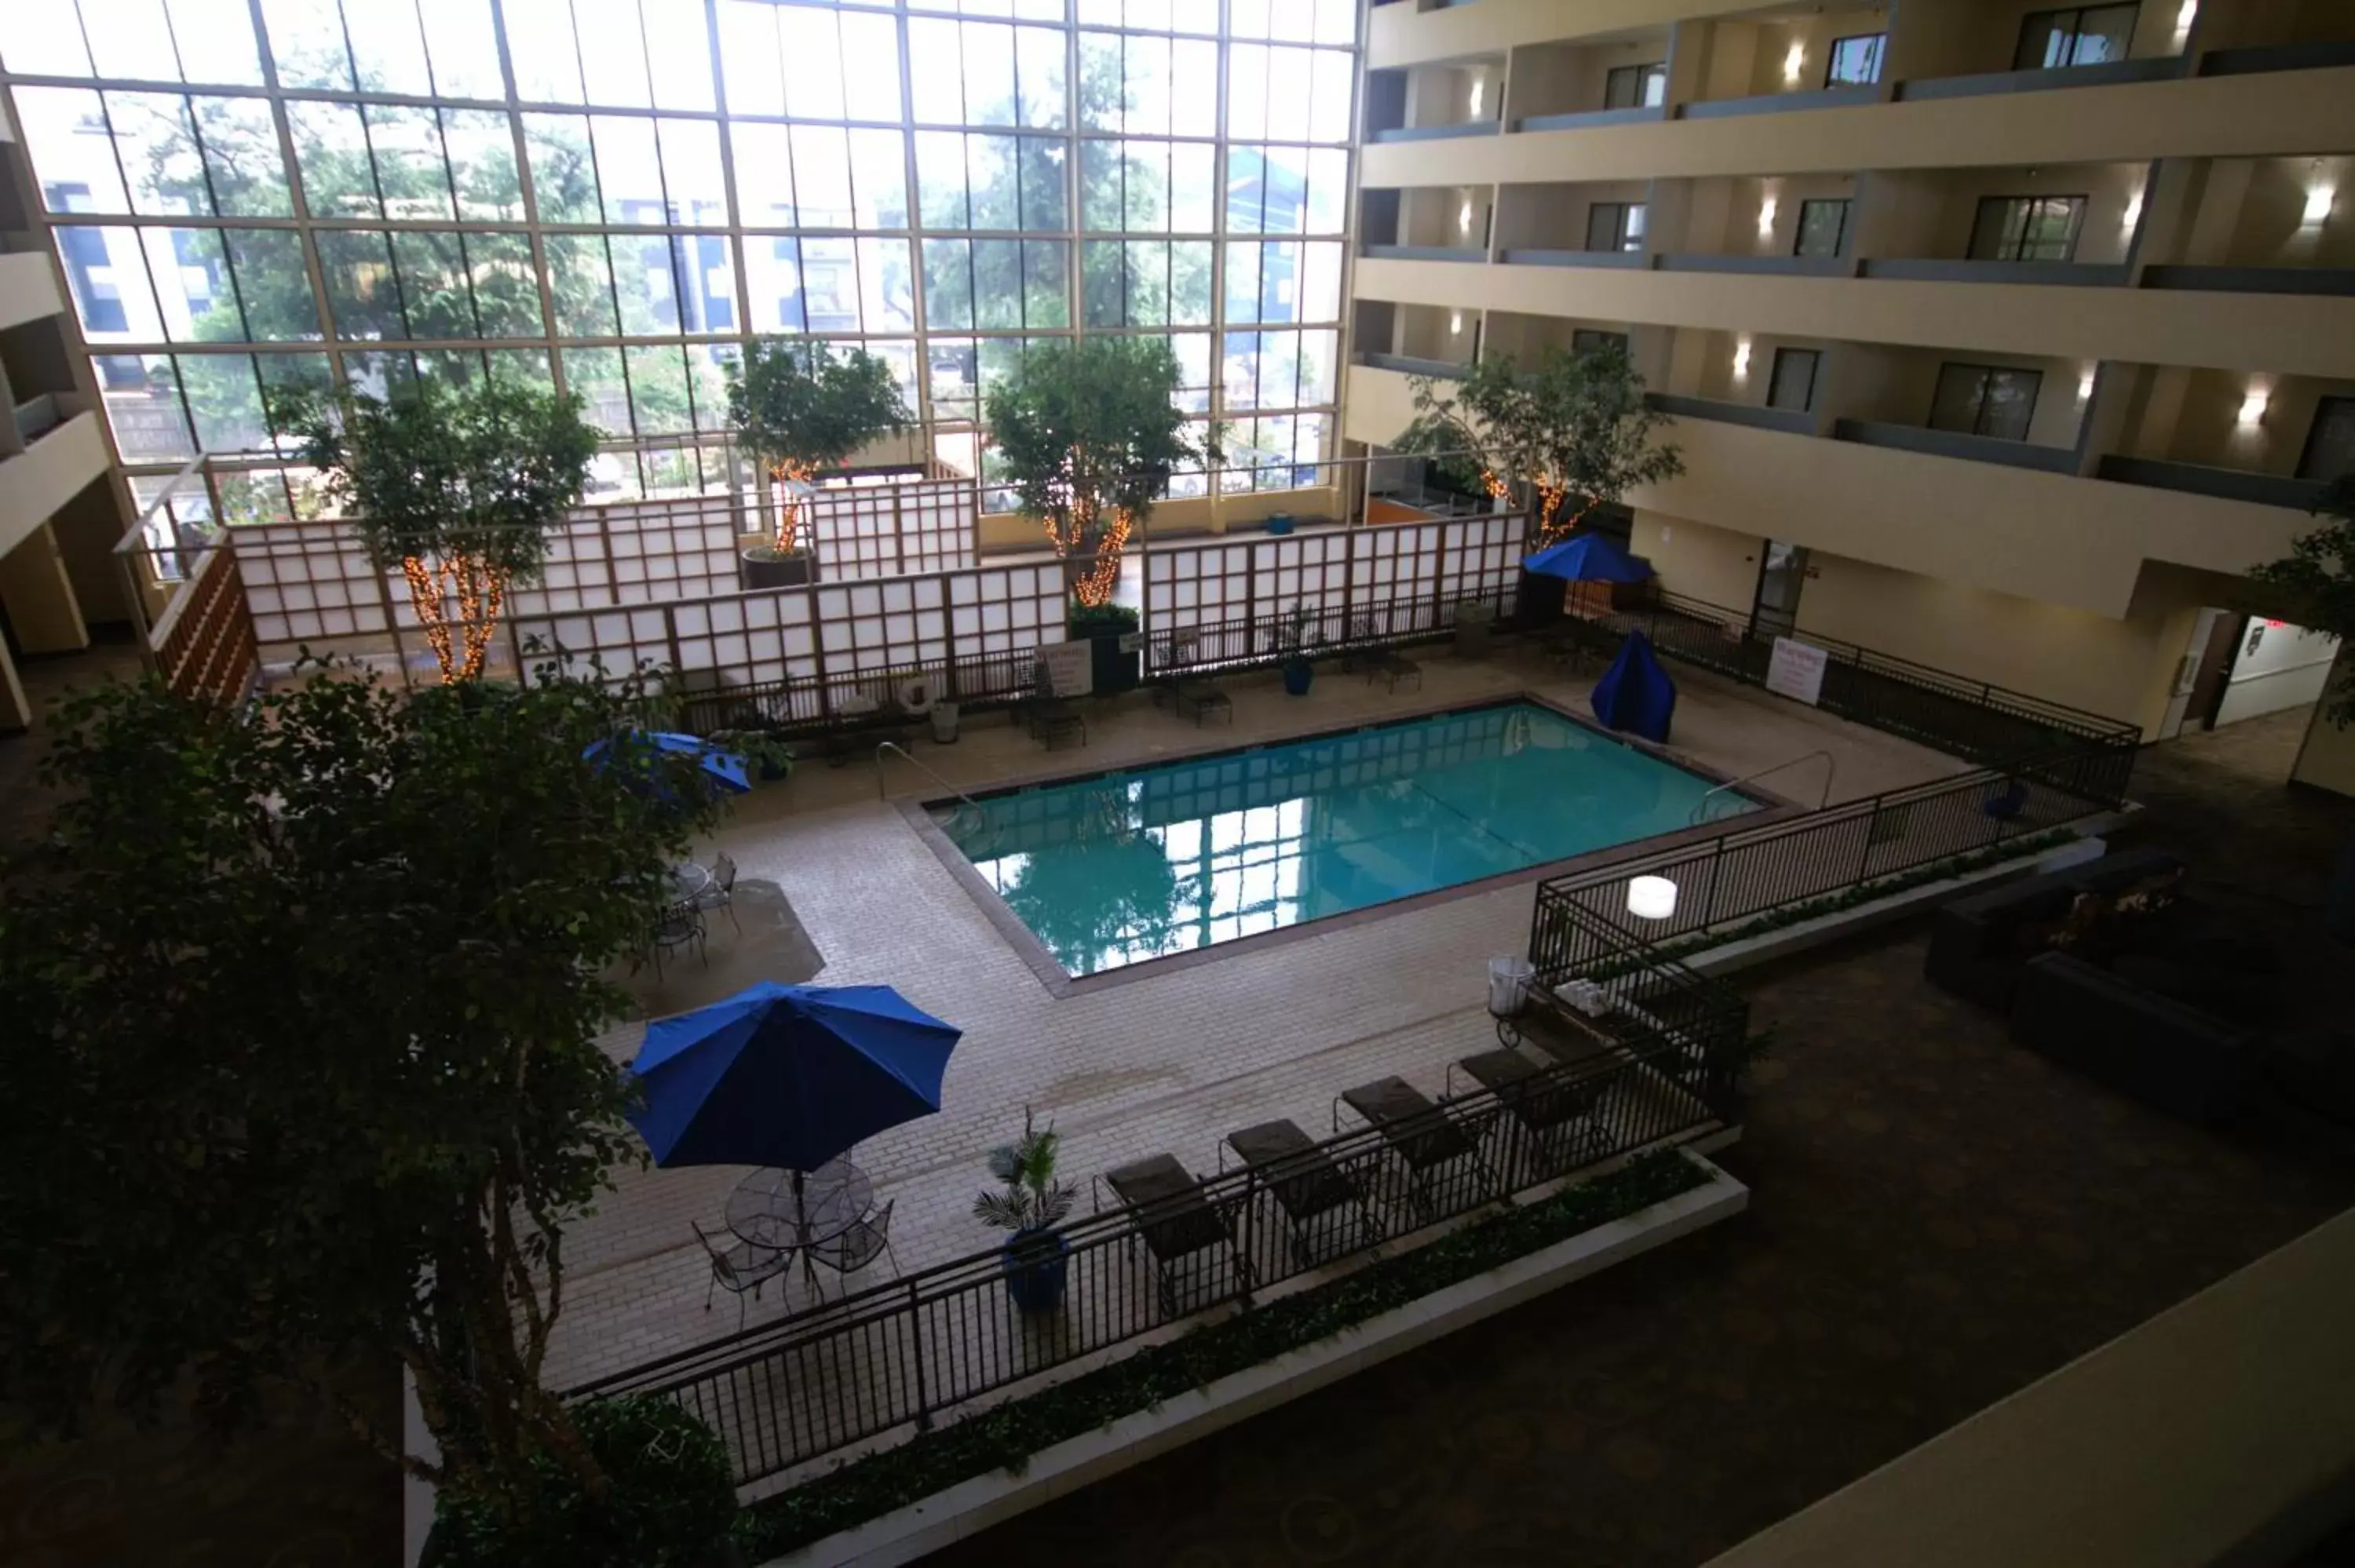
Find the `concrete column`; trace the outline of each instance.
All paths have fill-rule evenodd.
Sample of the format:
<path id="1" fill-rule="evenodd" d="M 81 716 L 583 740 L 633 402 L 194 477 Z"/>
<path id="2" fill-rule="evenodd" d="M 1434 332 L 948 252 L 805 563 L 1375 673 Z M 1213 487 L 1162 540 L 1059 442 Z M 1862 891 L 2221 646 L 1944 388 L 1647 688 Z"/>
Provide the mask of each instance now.
<path id="1" fill-rule="evenodd" d="M 51 528 L 46 523 L 27 535 L 0 563 L 0 604 L 4 604 L 19 644 L 28 652 L 70 652 L 88 647 L 91 640 Z"/>
<path id="2" fill-rule="evenodd" d="M 1683 106 L 1700 97 L 1709 76 L 1714 23 L 1704 19 L 1678 22 L 1671 31 L 1667 64 L 1666 105 L 1672 118 Z"/>

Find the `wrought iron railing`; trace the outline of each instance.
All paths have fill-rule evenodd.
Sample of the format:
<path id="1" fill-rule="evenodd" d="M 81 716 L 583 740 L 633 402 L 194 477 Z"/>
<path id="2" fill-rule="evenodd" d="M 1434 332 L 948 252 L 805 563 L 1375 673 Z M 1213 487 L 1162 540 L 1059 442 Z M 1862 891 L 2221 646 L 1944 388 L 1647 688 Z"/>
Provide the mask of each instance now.
<path id="1" fill-rule="evenodd" d="M 1146 647 L 1146 670 L 1160 674 L 1234 670 L 1281 662 L 1298 648 L 1312 659 L 1346 658 L 1357 652 L 1423 641 L 1437 641 L 1452 636 L 1462 605 L 1476 604 L 1495 621 L 1511 614 L 1515 592 L 1508 587 L 1494 592 L 1450 595 L 1443 602 L 1425 593 L 1317 608 L 1296 619 L 1288 610 L 1150 631 Z"/>
<path id="2" fill-rule="evenodd" d="M 1637 854 L 1539 885 L 1528 950 L 1540 982 L 1550 984 L 1651 961 L 1652 945 L 1668 943 L 2051 831 L 2106 810 L 2116 758 L 2095 746 L 2016 770 L 1980 770 L 1717 835 L 1700 842 Z M 1639 876 L 1664 877 L 1678 887 L 1673 915 L 1637 925 L 1628 912 L 1629 884 Z"/>
<path id="3" fill-rule="evenodd" d="M 2053 756 L 2072 787 L 2094 790 L 2109 805 L 2123 800 L 2141 734 L 2137 726 L 1986 683 L 1977 682 L 1836 639 L 1804 632 L 1797 637 L 1829 654 L 1818 705 L 1827 713 L 1913 739 L 1985 766 L 2019 766 Z M 1742 611 L 1662 591 L 1639 603 L 1574 620 L 1572 633 L 1613 648 L 1630 631 L 1641 630 L 1660 652 L 1763 688 L 1772 661 L 1774 638 L 1757 633 L 1750 618 Z M 2104 760 L 2080 763 L 2078 754 L 2091 751 Z"/>
<path id="4" fill-rule="evenodd" d="M 1051 1309 L 1023 1310 L 1001 1250 L 980 1252 L 572 1390 L 569 1398 L 644 1393 L 674 1399 L 710 1425 L 727 1444 L 740 1484 L 758 1479 L 911 1425 L 1218 1306 L 1250 1307 L 1273 1287 L 1603 1161 L 1689 1140 L 1728 1124 L 1733 1115 L 1748 1012 L 1738 994 L 1666 961 L 1611 979 L 1604 1026 L 1617 1046 L 1550 1069 L 1504 1093 L 1486 1090 L 1441 1097 L 1429 1125 L 1338 1132 L 1285 1167 L 1203 1174 L 1197 1206 L 1095 1213 L 1063 1226 L 1062 1291 Z M 1468 1151 L 1413 1170 L 1406 1155 L 1454 1132 L 1464 1136 Z"/>

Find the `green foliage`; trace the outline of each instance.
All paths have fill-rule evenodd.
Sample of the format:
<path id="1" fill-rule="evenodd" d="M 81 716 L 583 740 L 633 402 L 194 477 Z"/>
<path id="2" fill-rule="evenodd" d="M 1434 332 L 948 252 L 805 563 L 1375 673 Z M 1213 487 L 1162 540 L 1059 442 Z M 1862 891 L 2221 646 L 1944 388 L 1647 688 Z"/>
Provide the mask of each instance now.
<path id="1" fill-rule="evenodd" d="M 708 1568 L 717 1562 L 738 1512 L 729 1454 L 719 1437 L 693 1414 L 668 1400 L 647 1396 L 623 1396 L 582 1404 L 572 1415 L 583 1443 L 610 1486 L 601 1499 L 544 1457 L 535 1458 L 543 1506 L 528 1521 L 514 1522 L 480 1499 L 456 1498 L 440 1508 L 434 1568 Z"/>
<path id="2" fill-rule="evenodd" d="M 0 1242 L 0 1396 L 61 1427 L 94 1400 L 143 1408 L 186 1369 L 229 1410 L 261 1379 L 293 1378 L 346 1353 L 410 1369 L 444 1457 L 432 1477 L 449 1490 L 529 1511 L 541 1459 L 589 1478 L 594 1467 L 538 1373 L 563 1298 L 562 1230 L 641 1149 L 621 1120 L 626 1091 L 596 1036 L 632 1007 L 606 970 L 646 943 L 670 898 L 666 875 L 712 811 L 693 758 L 651 753 L 600 769 L 583 750 L 640 722 L 643 681 L 608 684 L 549 668 L 526 689 L 478 683 L 403 694 L 332 666 L 260 697 L 242 720 L 147 683 L 106 686 L 63 704 L 45 777 L 62 795 L 42 854 L 0 876 L 0 1065 L 12 1086 L 0 1113 L 12 1172 Z"/>
<path id="3" fill-rule="evenodd" d="M 379 566 L 389 567 L 408 559 L 472 558 L 511 579 L 529 579 L 545 562 L 549 535 L 583 495 L 599 434 L 582 421 L 580 397 L 487 378 L 456 389 L 427 380 L 380 399 L 356 391 L 332 396 L 294 388 L 272 397 L 274 417 L 302 440 L 301 461 L 326 471 L 328 494 L 346 508 L 351 524 Z"/>
<path id="4" fill-rule="evenodd" d="M 1324 641 L 1323 632 L 1315 626 L 1315 615 L 1303 601 L 1295 601 L 1278 630 L 1279 644 L 1287 660 L 1305 661 L 1310 653 Z"/>
<path id="5" fill-rule="evenodd" d="M 762 729 L 717 731 L 707 737 L 715 747 L 742 758 L 760 779 L 776 780 L 789 776 L 797 757 L 791 744 L 775 731 Z"/>
<path id="6" fill-rule="evenodd" d="M 1567 530 L 1597 506 L 1617 503 L 1633 488 L 1674 477 L 1684 469 L 1678 448 L 1653 443 L 1655 430 L 1670 421 L 1644 400 L 1644 382 L 1623 352 L 1612 346 L 1574 355 L 1550 348 L 1526 368 L 1509 355 L 1483 358 L 1457 383 L 1420 376 L 1412 379 L 1415 418 L 1392 444 L 1399 451 L 1431 456 L 1450 480 L 1501 499 L 1511 497 L 1532 508 L 1542 536 Z M 1566 521 L 1561 514 L 1565 503 L 1574 503 Z"/>
<path id="7" fill-rule="evenodd" d="M 1026 1106 L 1024 1132 L 1017 1141 L 994 1148 L 986 1159 L 988 1171 L 1004 1187 L 1000 1192 L 985 1192 L 976 1197 L 972 1210 L 975 1217 L 995 1227 L 1023 1234 L 1043 1231 L 1066 1218 L 1077 1197 L 1074 1186 L 1055 1177 L 1060 1137 L 1051 1125 L 1038 1129 L 1031 1108 Z"/>
<path id="8" fill-rule="evenodd" d="M 1700 1167 L 1673 1151 L 1656 1151 L 1601 1177 L 1476 1223 L 1421 1248 L 1380 1259 L 1342 1278 L 1195 1330 L 1179 1340 L 1138 1351 L 1108 1366 L 927 1433 L 753 1506 L 741 1532 L 754 1557 L 778 1554 L 890 1512 L 967 1479 L 1004 1468 L 1019 1472 L 1029 1456 L 1299 1348 L 1328 1340 L 1389 1310 L 1705 1184 Z"/>
<path id="9" fill-rule="evenodd" d="M 1174 402 L 1182 378 L 1174 351 L 1166 339 L 1094 336 L 1032 344 L 1017 376 L 988 389 L 986 418 L 999 455 L 998 471 L 1018 497 L 1024 513 L 1049 523 L 1063 556 L 1097 555 L 1119 514 L 1141 523 L 1178 470 L 1203 461 L 1206 450 Z"/>
<path id="10" fill-rule="evenodd" d="M 1067 609 L 1067 634 L 1073 639 L 1133 632 L 1142 624 L 1138 613 L 1133 607 L 1114 603 L 1090 606 L 1074 599 Z"/>
<path id="11" fill-rule="evenodd" d="M 2286 590 L 2293 597 L 2298 624 L 2347 640 L 2355 639 L 2355 471 L 2337 476 L 2316 503 L 2315 514 L 2328 519 L 2324 525 L 2296 539 L 2291 556 L 2255 567 L 2250 575 L 2257 580 Z M 2329 694 L 2326 716 L 2338 728 L 2355 724 L 2355 662 L 2344 662 Z"/>
<path id="12" fill-rule="evenodd" d="M 861 349 L 838 350 L 822 342 L 764 337 L 748 343 L 741 366 L 730 366 L 727 374 L 728 414 L 744 452 L 777 477 L 805 479 L 840 463 L 881 435 L 903 433 L 913 421 L 888 362 Z"/>

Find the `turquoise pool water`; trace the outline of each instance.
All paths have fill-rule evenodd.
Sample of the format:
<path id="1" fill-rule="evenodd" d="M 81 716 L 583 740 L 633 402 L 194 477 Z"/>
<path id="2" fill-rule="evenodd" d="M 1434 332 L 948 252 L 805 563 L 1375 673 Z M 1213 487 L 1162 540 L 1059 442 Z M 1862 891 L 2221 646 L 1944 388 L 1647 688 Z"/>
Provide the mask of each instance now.
<path id="1" fill-rule="evenodd" d="M 942 828 L 1018 916 L 1071 975 L 1088 975 L 1539 865 L 1685 827 L 1712 782 L 1531 704 L 1515 703 L 1027 789 L 933 812 Z M 1754 803 L 1722 795 L 1710 804 L 1711 819 L 1753 809 Z"/>

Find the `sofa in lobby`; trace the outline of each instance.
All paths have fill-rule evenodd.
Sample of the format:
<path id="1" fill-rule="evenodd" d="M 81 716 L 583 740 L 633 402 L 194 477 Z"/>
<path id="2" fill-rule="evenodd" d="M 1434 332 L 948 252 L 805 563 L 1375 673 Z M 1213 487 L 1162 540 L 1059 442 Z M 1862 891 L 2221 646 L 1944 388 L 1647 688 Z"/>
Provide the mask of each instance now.
<path id="1" fill-rule="evenodd" d="M 2142 850 L 2104 858 L 2065 870 L 2013 882 L 1948 903 L 1934 913 L 1931 946 L 1924 966 L 1924 976 L 1946 991 L 2000 1013 L 2009 1011 L 2013 991 L 2028 961 L 2040 950 L 2030 938 L 2032 928 L 2063 919 L 2080 894 L 2116 894 L 2156 877 L 2182 870 L 2180 858 L 2165 851 Z"/>
<path id="2" fill-rule="evenodd" d="M 2250 1029 L 2064 953 L 2050 952 L 2032 958 L 2023 966 L 2010 1000 L 2009 1030 L 2015 1042 L 2177 1116 L 2200 1122 L 2222 1121 L 2239 1108 L 2255 1081 L 2262 1060 L 2258 1039 Z"/>

